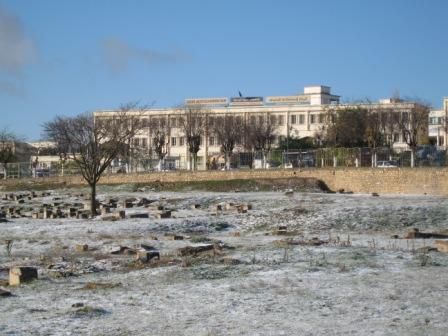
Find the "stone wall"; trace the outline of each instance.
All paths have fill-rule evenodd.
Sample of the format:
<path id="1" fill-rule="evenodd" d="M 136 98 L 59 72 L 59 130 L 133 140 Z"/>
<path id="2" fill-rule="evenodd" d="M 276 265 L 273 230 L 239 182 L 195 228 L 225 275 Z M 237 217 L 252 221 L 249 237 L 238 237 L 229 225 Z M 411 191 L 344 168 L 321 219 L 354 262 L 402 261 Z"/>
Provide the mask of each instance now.
<path id="1" fill-rule="evenodd" d="M 122 174 L 106 175 L 101 178 L 100 184 L 144 183 L 157 181 L 164 182 L 193 181 L 218 180 L 270 178 L 279 178 L 298 177 L 315 178 L 321 180 L 332 190 L 344 189 L 346 191 L 352 191 L 356 193 L 367 193 L 376 192 L 384 194 L 415 194 L 448 195 L 448 168 L 418 168 L 414 169 L 408 168 L 374 169 L 370 168 L 320 169 L 255 170 L 223 171 L 203 171 L 193 172 L 179 171 L 156 173 Z M 44 183 L 64 183 L 68 185 L 76 185 L 85 184 L 80 176 L 67 176 L 65 177 L 41 178 L 34 180 Z M 18 180 L 1 180 L 0 185 L 12 185 L 17 184 Z M 25 182 L 34 181 L 30 179 Z"/>

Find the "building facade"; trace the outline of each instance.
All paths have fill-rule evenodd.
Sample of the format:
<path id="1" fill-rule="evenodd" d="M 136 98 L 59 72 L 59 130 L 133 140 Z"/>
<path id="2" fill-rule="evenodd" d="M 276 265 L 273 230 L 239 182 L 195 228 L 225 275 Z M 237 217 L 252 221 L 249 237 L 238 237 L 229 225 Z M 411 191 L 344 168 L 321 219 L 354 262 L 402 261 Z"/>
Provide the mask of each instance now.
<path id="1" fill-rule="evenodd" d="M 447 136 L 448 128 L 447 130 L 448 112 L 448 97 L 445 97 L 443 101 L 443 108 L 439 110 L 431 110 L 429 114 L 429 120 L 428 133 L 430 142 L 436 146 L 441 149 L 447 149 Z"/>
<path id="2" fill-rule="evenodd" d="M 249 122 L 251 119 L 268 115 L 274 116 L 276 121 L 276 137 L 292 137 L 297 138 L 314 137 L 324 130 L 325 118 L 329 111 L 335 111 L 350 108 L 380 109 L 393 111 L 397 113 L 408 113 L 419 104 L 411 102 L 405 102 L 398 99 L 385 99 L 375 103 L 344 104 L 340 103 L 340 96 L 332 94 L 330 86 L 305 86 L 303 93 L 294 95 L 259 97 L 241 97 L 194 98 L 185 100 L 185 106 L 201 106 L 210 118 L 227 115 L 238 116 L 245 122 Z M 144 122 L 147 126 L 134 139 L 133 146 L 137 148 L 150 149 L 152 145 L 152 140 L 150 125 L 151 119 L 162 118 L 169 124 L 169 134 L 167 139 L 166 148 L 167 153 L 166 160 L 182 168 L 188 168 L 186 160 L 178 159 L 188 157 L 188 151 L 180 120 L 186 112 L 183 108 L 168 108 L 160 109 L 155 108 L 146 110 L 143 114 Z M 220 145 L 215 137 L 206 131 L 201 140 L 201 148 L 198 154 L 198 169 L 205 169 L 209 159 L 220 155 Z M 394 147 L 406 148 L 401 132 L 397 132 L 392 135 L 392 142 Z M 115 111 L 96 111 L 95 117 L 106 117 Z M 237 146 L 235 152 L 244 150 L 241 146 Z"/>

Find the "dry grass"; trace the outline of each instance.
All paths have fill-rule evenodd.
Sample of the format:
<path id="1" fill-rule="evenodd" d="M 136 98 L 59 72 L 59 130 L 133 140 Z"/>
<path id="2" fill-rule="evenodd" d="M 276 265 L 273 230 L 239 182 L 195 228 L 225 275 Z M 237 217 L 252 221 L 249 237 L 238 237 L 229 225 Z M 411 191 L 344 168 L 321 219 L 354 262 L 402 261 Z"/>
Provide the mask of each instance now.
<path id="1" fill-rule="evenodd" d="M 105 289 L 109 289 L 118 287 L 122 285 L 121 283 L 114 283 L 96 282 L 88 282 L 80 289 L 85 290 L 90 290 Z"/>

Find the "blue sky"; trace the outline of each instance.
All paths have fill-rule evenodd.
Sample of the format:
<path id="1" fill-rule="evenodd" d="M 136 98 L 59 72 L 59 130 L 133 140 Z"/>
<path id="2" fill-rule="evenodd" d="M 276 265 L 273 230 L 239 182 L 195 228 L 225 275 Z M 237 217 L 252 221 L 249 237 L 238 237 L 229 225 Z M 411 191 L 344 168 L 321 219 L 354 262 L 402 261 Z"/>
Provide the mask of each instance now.
<path id="1" fill-rule="evenodd" d="M 374 100 L 398 93 L 403 96 L 423 98 L 437 108 L 441 105 L 443 96 L 448 96 L 448 0 L 367 0 L 271 1 L 255 0 L 225 1 L 61 0 L 0 0 L 0 129 L 5 127 L 28 140 L 40 139 L 42 124 L 58 115 L 75 115 L 82 112 L 117 107 L 121 104 L 136 100 L 159 107 L 179 105 L 188 97 L 228 97 L 237 95 L 239 91 L 248 96 L 286 95 L 302 92 L 304 85 L 317 84 L 328 85 L 346 100 L 370 98 Z"/>

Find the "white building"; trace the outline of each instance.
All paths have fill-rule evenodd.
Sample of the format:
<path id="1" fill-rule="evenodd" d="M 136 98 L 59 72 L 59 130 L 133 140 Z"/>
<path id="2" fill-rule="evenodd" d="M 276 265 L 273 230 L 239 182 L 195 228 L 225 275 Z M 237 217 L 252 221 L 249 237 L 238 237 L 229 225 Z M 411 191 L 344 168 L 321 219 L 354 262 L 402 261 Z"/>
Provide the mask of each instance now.
<path id="1" fill-rule="evenodd" d="M 447 120 L 448 112 L 448 97 L 445 97 L 443 103 L 443 109 L 437 110 L 431 110 L 429 116 L 429 120 L 428 133 L 430 142 L 436 145 L 442 149 L 447 149 L 447 124 L 448 118 Z"/>
<path id="2" fill-rule="evenodd" d="M 247 121 L 258 116 L 270 114 L 276 117 L 277 123 L 277 137 L 314 137 L 317 133 L 322 131 L 326 115 L 329 109 L 335 110 L 353 107 L 360 107 L 368 109 L 381 109 L 393 111 L 399 113 L 409 113 L 418 103 L 406 102 L 396 99 L 385 99 L 376 103 L 340 104 L 340 96 L 332 94 L 329 86 L 305 86 L 303 93 L 284 96 L 252 97 L 242 97 L 194 98 L 185 100 L 185 105 L 198 105 L 205 109 L 210 117 L 229 114 L 236 116 L 240 116 L 243 120 Z M 161 109 L 153 108 L 143 113 L 149 126 L 151 118 L 166 118 L 170 125 L 169 140 L 167 144 L 167 159 L 186 158 L 188 153 L 179 120 L 185 112 L 182 108 L 167 108 Z M 212 156 L 219 155 L 220 147 L 213 135 L 205 135 L 202 140 L 201 148 L 198 154 L 198 168 L 205 169 L 207 160 Z M 135 139 L 134 145 L 139 147 L 147 148 L 151 146 L 150 128 L 146 127 Z M 392 137 L 393 147 L 406 147 L 401 133 L 397 131 Z M 95 111 L 95 117 L 105 117 L 115 111 Z M 243 149 L 237 147 L 236 151 Z"/>

